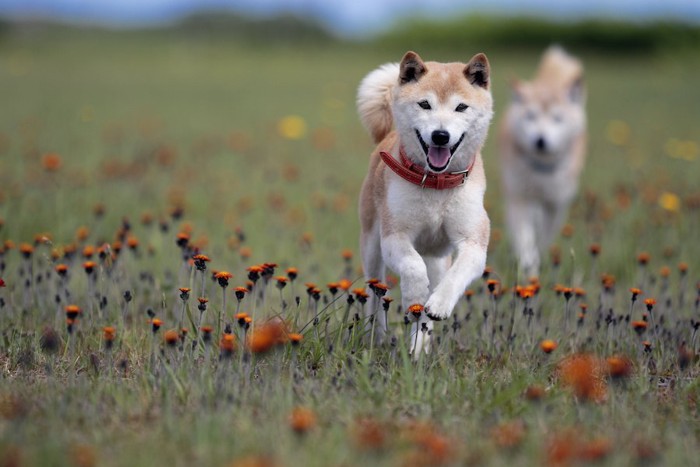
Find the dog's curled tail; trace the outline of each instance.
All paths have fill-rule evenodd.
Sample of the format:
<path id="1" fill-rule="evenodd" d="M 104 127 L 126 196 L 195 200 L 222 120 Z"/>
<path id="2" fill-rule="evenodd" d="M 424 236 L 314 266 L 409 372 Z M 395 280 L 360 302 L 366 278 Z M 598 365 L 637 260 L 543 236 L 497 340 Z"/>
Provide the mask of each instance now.
<path id="1" fill-rule="evenodd" d="M 367 75 L 362 81 L 358 89 L 357 102 L 358 112 L 362 123 L 370 133 L 375 143 L 382 141 L 393 128 L 393 119 L 391 109 L 392 96 L 394 88 L 399 85 L 399 63 L 389 63 L 381 66 Z"/>

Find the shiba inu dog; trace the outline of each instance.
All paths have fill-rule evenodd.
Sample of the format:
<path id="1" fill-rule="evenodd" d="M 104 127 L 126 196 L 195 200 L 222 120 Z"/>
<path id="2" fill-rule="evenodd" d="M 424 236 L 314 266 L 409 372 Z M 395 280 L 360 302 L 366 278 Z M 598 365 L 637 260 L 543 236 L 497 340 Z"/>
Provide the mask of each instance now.
<path id="1" fill-rule="evenodd" d="M 580 62 L 556 45 L 545 51 L 534 79 L 529 82 L 516 81 L 512 84 L 513 98 L 503 118 L 499 137 L 503 186 L 506 205 L 506 222 L 514 252 L 519 262 L 520 271 L 529 276 L 538 275 L 540 266 L 540 254 L 549 247 L 565 220 L 569 206 L 576 194 L 580 174 L 584 165 L 586 138 L 585 90 L 583 84 L 583 68 Z"/>
<path id="2" fill-rule="evenodd" d="M 399 64 L 386 64 L 366 76 L 359 87 L 357 101 L 360 118 L 377 144 L 360 194 L 361 250 L 364 272 L 367 278 L 384 278 L 386 265 L 400 276 L 402 303 L 405 310 L 415 304 L 425 307 L 419 319 L 412 323 L 411 348 L 414 356 L 429 349 L 432 321 L 447 318 L 471 281 L 483 274 L 491 225 L 483 204 L 486 183 L 480 150 L 485 141 L 492 116 L 492 97 L 490 91 L 490 66 L 485 54 L 477 54 L 467 63 L 424 62 L 415 52 L 407 52 Z M 379 311 L 372 326 L 381 341 L 387 329 L 386 316 Z M 379 308 L 373 296 L 365 308 L 370 316 Z"/>

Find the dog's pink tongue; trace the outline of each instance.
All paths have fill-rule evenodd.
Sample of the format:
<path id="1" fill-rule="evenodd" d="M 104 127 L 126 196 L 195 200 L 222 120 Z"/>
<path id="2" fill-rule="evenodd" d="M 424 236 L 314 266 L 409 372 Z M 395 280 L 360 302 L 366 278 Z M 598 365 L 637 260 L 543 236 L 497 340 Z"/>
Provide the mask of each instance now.
<path id="1" fill-rule="evenodd" d="M 450 151 L 448 147 L 437 147 L 431 145 L 427 155 L 429 163 L 434 167 L 438 168 L 442 168 L 448 163 L 450 156 Z"/>

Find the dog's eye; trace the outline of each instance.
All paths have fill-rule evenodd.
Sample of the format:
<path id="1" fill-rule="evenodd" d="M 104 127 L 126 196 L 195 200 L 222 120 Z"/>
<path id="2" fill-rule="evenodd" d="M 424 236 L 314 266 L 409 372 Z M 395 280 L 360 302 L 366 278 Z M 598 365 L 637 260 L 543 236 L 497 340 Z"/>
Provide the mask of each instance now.
<path id="1" fill-rule="evenodd" d="M 429 110 L 431 109 L 431 107 L 427 100 L 421 100 L 423 101 L 419 101 L 418 104 L 422 109 Z"/>
<path id="2" fill-rule="evenodd" d="M 463 112 L 468 109 L 468 105 L 464 104 L 465 103 L 460 103 L 455 109 L 456 112 Z"/>

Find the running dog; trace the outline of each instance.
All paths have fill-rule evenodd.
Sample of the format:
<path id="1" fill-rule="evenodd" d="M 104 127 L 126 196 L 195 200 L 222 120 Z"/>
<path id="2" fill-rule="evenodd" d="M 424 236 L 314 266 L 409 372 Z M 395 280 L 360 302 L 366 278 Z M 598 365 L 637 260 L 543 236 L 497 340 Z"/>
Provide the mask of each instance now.
<path id="1" fill-rule="evenodd" d="M 486 183 L 481 152 L 493 113 L 490 89 L 490 65 L 485 54 L 477 54 L 467 63 L 424 62 L 415 52 L 408 51 L 399 63 L 386 64 L 368 74 L 359 85 L 357 102 L 360 119 L 378 145 L 370 157 L 369 170 L 360 193 L 361 252 L 365 277 L 383 279 L 386 265 L 399 275 L 403 308 L 407 311 L 413 304 L 425 307 L 411 329 L 411 351 L 414 357 L 429 350 L 433 320 L 447 319 L 468 285 L 483 274 L 491 226 L 483 202 Z M 386 316 L 381 312 L 374 316 L 373 326 L 380 341 L 387 331 Z M 377 310 L 376 297 L 371 297 L 374 302 L 365 305 L 368 319 Z"/>
<path id="2" fill-rule="evenodd" d="M 513 250 L 518 260 L 521 273 L 531 276 L 539 275 L 541 254 L 550 246 L 566 219 L 569 207 L 577 192 L 579 178 L 584 164 L 586 144 L 585 90 L 583 84 L 583 66 L 559 47 L 554 46 L 545 51 L 534 79 L 530 82 L 516 81 L 512 83 L 513 98 L 502 121 L 499 138 L 507 225 Z"/>

